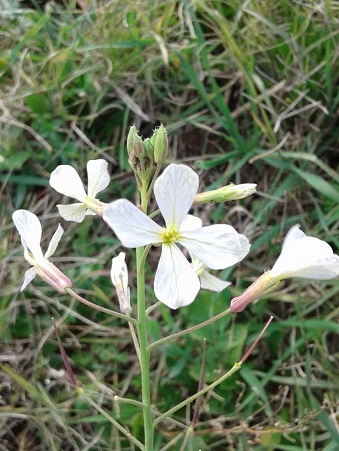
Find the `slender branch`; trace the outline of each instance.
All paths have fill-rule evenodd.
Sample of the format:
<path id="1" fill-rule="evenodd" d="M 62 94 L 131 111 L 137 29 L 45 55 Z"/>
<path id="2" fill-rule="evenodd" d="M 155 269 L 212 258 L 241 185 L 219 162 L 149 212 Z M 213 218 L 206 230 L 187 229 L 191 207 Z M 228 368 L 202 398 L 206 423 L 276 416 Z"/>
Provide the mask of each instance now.
<path id="1" fill-rule="evenodd" d="M 163 338 L 156 341 L 152 343 L 148 346 L 148 350 L 150 351 L 154 349 L 156 347 L 164 344 L 174 339 L 178 338 L 208 325 L 222 318 L 231 313 L 231 311 L 229 307 L 228 309 L 222 312 L 203 322 L 196 325 Z"/>
<path id="2" fill-rule="evenodd" d="M 87 300 L 76 293 L 70 288 L 66 288 L 65 291 L 71 296 L 82 303 L 94 309 L 113 316 L 123 319 L 137 326 L 138 322 L 137 320 L 123 314 L 106 308 L 93 303 Z"/>
<path id="3" fill-rule="evenodd" d="M 80 393 L 82 397 L 100 413 L 112 424 L 119 430 L 131 441 L 141 450 L 146 451 L 146 449 L 144 445 L 137 439 L 126 429 L 118 422 L 113 418 L 103 409 L 94 401 L 82 390 L 79 390 L 79 394 Z"/>

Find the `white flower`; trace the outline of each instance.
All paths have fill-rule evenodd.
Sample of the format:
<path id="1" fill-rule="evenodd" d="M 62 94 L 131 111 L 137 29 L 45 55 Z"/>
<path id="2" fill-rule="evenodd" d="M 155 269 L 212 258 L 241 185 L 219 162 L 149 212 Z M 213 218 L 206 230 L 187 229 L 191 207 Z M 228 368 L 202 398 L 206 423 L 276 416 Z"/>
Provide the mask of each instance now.
<path id="1" fill-rule="evenodd" d="M 320 280 L 326 280 L 333 279 L 339 276 L 339 256 L 335 254 L 329 244 L 315 237 L 308 237 L 299 229 L 301 225 L 295 225 L 289 231 L 284 240 L 281 253 L 273 267 L 270 271 L 267 271 L 257 279 L 239 296 L 232 299 L 231 304 L 231 310 L 236 313 L 241 311 L 251 302 L 263 295 L 273 291 L 281 280 L 293 277 Z"/>
<path id="2" fill-rule="evenodd" d="M 24 257 L 33 267 L 26 271 L 24 281 L 21 290 L 22 292 L 38 273 L 43 280 L 54 288 L 59 292 L 64 293 L 66 288 L 70 288 L 72 285 L 71 281 L 57 268 L 47 259 L 54 254 L 63 233 L 63 228 L 59 225 L 50 242 L 46 253 L 43 255 L 40 244 L 41 240 L 42 231 L 40 222 L 36 215 L 26 210 L 18 210 L 13 213 L 12 217 L 15 225 L 21 237 L 21 241 L 24 248 Z"/>
<path id="3" fill-rule="evenodd" d="M 314 237 L 308 237 L 299 229 L 301 225 L 295 225 L 288 232 L 284 240 L 281 253 L 270 272 L 271 277 L 281 280 L 290 277 L 297 277 L 309 279 L 324 280 L 332 279 L 339 276 L 339 256 L 334 254 L 330 245 L 324 241 Z"/>
<path id="4" fill-rule="evenodd" d="M 130 290 L 128 286 L 128 271 L 127 266 L 125 262 L 125 253 L 120 252 L 118 256 L 112 259 L 111 278 L 113 284 L 116 288 L 119 301 L 120 309 L 122 313 L 131 312 L 130 297 Z"/>
<path id="5" fill-rule="evenodd" d="M 86 193 L 83 184 L 77 171 L 71 165 L 60 165 L 51 173 L 50 180 L 50 184 L 57 192 L 75 199 L 81 202 L 68 205 L 57 205 L 60 215 L 66 220 L 71 221 L 82 222 L 86 215 L 101 215 L 104 204 L 96 199 L 96 195 L 107 187 L 110 181 L 110 177 L 107 169 L 108 164 L 105 160 L 100 159 L 88 161 L 87 165 L 88 183 L 88 193 Z"/>
<path id="6" fill-rule="evenodd" d="M 121 199 L 111 203 L 103 209 L 103 218 L 114 231 L 124 246 L 133 248 L 153 244 L 162 244 L 162 251 L 155 277 L 154 284 L 155 295 L 161 302 L 174 309 L 192 303 L 200 289 L 200 282 L 196 273 L 176 243 L 186 247 L 190 253 L 207 267 L 213 269 L 224 269 L 240 261 L 248 252 L 250 246 L 246 237 L 237 233 L 234 228 L 228 225 L 215 225 L 203 227 L 200 219 L 186 214 L 191 207 L 198 188 L 199 180 L 197 174 L 187 166 L 171 164 L 156 181 L 154 187 L 154 192 L 157 203 L 166 223 L 166 227 L 161 227 L 126 199 Z"/>
<path id="7" fill-rule="evenodd" d="M 199 278 L 201 288 L 204 289 L 216 292 L 220 292 L 226 288 L 231 285 L 231 282 L 225 281 L 209 273 L 207 269 L 204 264 L 193 257 L 191 265 L 194 270 Z"/>

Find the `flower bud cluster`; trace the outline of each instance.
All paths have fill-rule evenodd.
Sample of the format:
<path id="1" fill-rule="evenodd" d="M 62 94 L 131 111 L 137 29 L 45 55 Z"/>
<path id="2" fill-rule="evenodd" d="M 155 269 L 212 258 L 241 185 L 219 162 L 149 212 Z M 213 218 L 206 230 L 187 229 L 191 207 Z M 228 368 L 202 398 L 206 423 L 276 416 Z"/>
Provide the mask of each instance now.
<path id="1" fill-rule="evenodd" d="M 162 124 L 157 128 L 155 129 L 151 138 L 141 139 L 134 124 L 130 129 L 127 139 L 127 143 L 128 161 L 139 182 L 141 183 L 145 182 L 147 186 L 155 167 L 163 165 L 167 159 L 168 151 L 168 142 L 166 130 Z"/>

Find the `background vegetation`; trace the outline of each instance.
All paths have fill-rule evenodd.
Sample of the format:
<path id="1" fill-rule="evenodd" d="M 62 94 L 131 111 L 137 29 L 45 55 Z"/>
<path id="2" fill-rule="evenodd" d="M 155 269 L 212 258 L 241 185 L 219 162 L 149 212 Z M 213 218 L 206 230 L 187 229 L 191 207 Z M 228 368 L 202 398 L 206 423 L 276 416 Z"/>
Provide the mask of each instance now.
<path id="1" fill-rule="evenodd" d="M 194 324 L 228 307 L 229 301 L 275 262 L 288 227 L 299 222 L 306 233 L 324 239 L 338 252 L 339 244 L 338 108 L 339 104 L 339 5 L 337 1 L 237 0 L 220 1 L 110 0 L 30 1 L 1 0 L 0 121 L 1 132 L 0 175 L 1 230 L 0 251 L 0 323 L 1 345 L 0 450 L 131 450 L 131 446 L 108 421 L 76 395 L 65 372 L 50 318 L 54 316 L 74 372 L 88 394 L 115 417 L 113 394 L 140 399 L 139 371 L 127 325 L 58 295 L 37 278 L 23 294 L 19 291 L 27 265 L 10 215 L 22 207 L 36 213 L 43 223 L 43 249 L 60 221 L 66 232 L 53 262 L 72 279 L 77 291 L 103 306 L 118 307 L 109 277 L 110 260 L 120 250 L 119 244 L 103 221 L 90 217 L 80 224 L 66 223 L 57 215 L 56 203 L 68 203 L 48 186 L 49 173 L 59 164 L 72 164 L 84 177 L 87 160 L 102 157 L 108 161 L 113 182 L 100 199 L 107 201 L 123 196 L 134 200 L 133 177 L 128 167 L 125 144 L 129 126 L 135 124 L 145 138 L 162 121 L 169 131 L 170 159 L 192 166 L 200 175 L 201 191 L 230 183 L 258 182 L 258 195 L 225 205 L 209 205 L 199 211 L 206 223 L 228 222 L 253 242 L 249 256 L 241 264 L 221 273 L 234 284 L 219 295 L 201 292 L 193 305 L 172 313 L 164 306 L 154 312 L 149 326 L 153 339 Z M 207 338 L 206 381 L 212 381 L 241 357 L 271 314 L 276 319 L 243 369 L 209 395 L 202 404 L 199 425 L 186 449 L 194 450 L 338 450 L 338 297 L 339 281 L 321 282 L 290 280 L 275 294 L 248 307 L 244 312 L 163 347 L 152 355 L 153 397 L 156 408 L 162 412 L 197 390 L 203 338 Z M 179 449 L 191 409 L 176 414 L 177 425 L 162 423 L 157 435 L 157 449 L 169 442 L 168 449 Z M 142 418 L 137 408 L 121 407 L 120 420 L 140 437 Z M 133 258 L 129 258 L 133 292 Z M 147 271 L 152 280 L 153 261 Z M 148 299 L 153 302 L 152 288 Z"/>

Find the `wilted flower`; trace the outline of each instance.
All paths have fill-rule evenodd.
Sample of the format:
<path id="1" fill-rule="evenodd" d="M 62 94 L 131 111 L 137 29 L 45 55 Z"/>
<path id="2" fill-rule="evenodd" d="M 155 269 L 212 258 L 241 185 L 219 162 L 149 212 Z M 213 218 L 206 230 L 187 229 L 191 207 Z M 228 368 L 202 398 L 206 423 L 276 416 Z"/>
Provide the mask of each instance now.
<path id="1" fill-rule="evenodd" d="M 195 299 L 200 287 L 198 276 L 176 243 L 186 247 L 190 253 L 207 267 L 213 269 L 223 269 L 233 265 L 242 259 L 248 252 L 250 246 L 246 237 L 237 233 L 234 228 L 228 225 L 215 225 L 203 227 L 200 219 L 187 214 L 191 207 L 198 188 L 199 180 L 197 174 L 187 166 L 171 164 L 156 181 L 154 185 L 154 194 L 160 210 L 165 220 L 166 227 L 162 227 L 157 224 L 128 200 L 122 199 L 111 203 L 104 208 L 103 217 L 116 234 L 124 246 L 133 248 L 153 244 L 162 244 L 162 251 L 155 277 L 154 283 L 155 295 L 162 302 L 173 309 L 190 304 Z"/>
<path id="2" fill-rule="evenodd" d="M 111 278 L 113 284 L 116 288 L 119 301 L 120 309 L 122 313 L 131 312 L 130 297 L 130 290 L 128 286 L 128 271 L 127 266 L 125 262 L 125 253 L 120 252 L 118 256 L 112 259 Z"/>
<path id="3" fill-rule="evenodd" d="M 232 299 L 230 308 L 234 312 L 241 312 L 248 304 L 264 294 L 272 291 L 281 280 L 292 277 L 320 280 L 326 280 L 333 279 L 339 276 L 339 256 L 335 254 L 329 244 L 315 237 L 308 237 L 299 229 L 301 225 L 295 225 L 289 231 L 286 236 L 283 244 L 281 253 L 276 262 L 271 270 L 266 272 L 260 277 L 241 295 Z"/>
<path id="4" fill-rule="evenodd" d="M 83 184 L 77 171 L 71 165 L 60 165 L 51 173 L 50 180 L 50 184 L 57 192 L 75 199 L 81 202 L 68 205 L 57 205 L 60 215 L 66 220 L 71 221 L 82 222 L 86 215 L 98 215 L 102 216 L 102 210 L 105 204 L 96 199 L 96 195 L 107 187 L 110 181 L 110 177 L 107 169 L 108 163 L 102 159 L 88 161 L 87 165 L 88 183 L 88 193 L 86 193 Z"/>
<path id="5" fill-rule="evenodd" d="M 40 222 L 36 215 L 26 210 L 18 210 L 13 213 L 12 217 L 15 225 L 21 237 L 21 241 L 24 248 L 24 257 L 33 267 L 26 271 L 24 281 L 21 290 L 22 292 L 37 274 L 47 283 L 59 292 L 64 294 L 66 288 L 70 288 L 72 284 L 69 278 L 64 275 L 61 271 L 50 262 L 48 260 L 54 253 L 57 247 L 63 233 L 63 228 L 59 225 L 50 242 L 46 253 L 43 255 L 40 244 L 41 240 L 42 231 Z"/>

